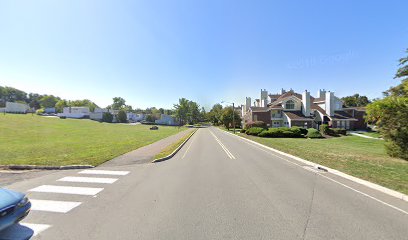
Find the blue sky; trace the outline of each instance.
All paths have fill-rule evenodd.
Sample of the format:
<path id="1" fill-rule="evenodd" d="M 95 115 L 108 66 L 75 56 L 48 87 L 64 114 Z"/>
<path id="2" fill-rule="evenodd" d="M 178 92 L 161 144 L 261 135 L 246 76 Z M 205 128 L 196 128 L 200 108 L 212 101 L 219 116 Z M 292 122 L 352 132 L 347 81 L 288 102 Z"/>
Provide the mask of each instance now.
<path id="1" fill-rule="evenodd" d="M 0 1 L 0 85 L 12 86 L 25 91 L 52 94 L 68 99 L 90 99 L 103 107 L 111 103 L 112 97 L 121 96 L 134 107 L 159 107 L 170 108 L 181 97 L 185 97 L 207 107 L 222 100 L 244 103 L 245 96 L 258 97 L 261 87 L 275 93 L 281 88 L 292 88 L 297 91 L 310 90 L 313 96 L 319 88 L 329 89 L 342 96 L 358 93 L 374 98 L 381 97 L 381 92 L 398 83 L 393 77 L 397 67 L 397 61 L 408 47 L 408 25 L 406 21 L 407 1 L 271 1 L 206 0 L 200 1 L 183 0 L 109 1 L 62 1 L 11 1 Z"/>

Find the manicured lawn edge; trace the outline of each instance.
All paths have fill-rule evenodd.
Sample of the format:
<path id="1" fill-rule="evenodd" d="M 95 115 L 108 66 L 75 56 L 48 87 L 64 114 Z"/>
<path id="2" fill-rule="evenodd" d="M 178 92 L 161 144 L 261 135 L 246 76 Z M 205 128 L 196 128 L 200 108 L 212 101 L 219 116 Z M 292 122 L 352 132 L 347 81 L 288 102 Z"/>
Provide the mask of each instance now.
<path id="1" fill-rule="evenodd" d="M 227 133 L 233 136 L 239 137 L 247 141 L 267 149 L 279 154 L 312 166 L 317 169 L 321 169 L 328 172 L 365 186 L 402 200 L 408 202 L 408 195 L 402 193 L 382 186 L 362 179 L 358 178 L 328 167 L 321 165 L 315 163 L 301 158 L 281 151 L 246 138 L 229 132 L 224 130 Z"/>
<path id="2" fill-rule="evenodd" d="M 84 169 L 93 168 L 96 166 L 88 165 L 76 165 L 56 166 L 48 166 L 30 165 L 0 165 L 0 169 L 13 170 L 65 170 L 80 169 Z"/>
<path id="3" fill-rule="evenodd" d="M 197 130 L 197 129 L 190 134 L 185 136 L 175 143 L 169 146 L 160 153 L 159 154 L 155 156 L 155 159 L 151 162 L 154 163 L 155 163 L 167 160 L 173 157 L 184 145 L 192 136 Z M 164 157 L 159 157 L 162 155 L 168 153 L 166 152 L 171 152 L 170 154 Z"/>

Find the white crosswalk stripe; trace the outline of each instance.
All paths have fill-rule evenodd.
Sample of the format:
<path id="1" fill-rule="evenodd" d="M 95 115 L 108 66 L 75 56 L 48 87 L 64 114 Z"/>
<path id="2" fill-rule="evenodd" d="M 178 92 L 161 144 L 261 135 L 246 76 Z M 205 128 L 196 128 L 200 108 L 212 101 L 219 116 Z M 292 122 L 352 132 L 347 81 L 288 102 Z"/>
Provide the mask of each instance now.
<path id="1" fill-rule="evenodd" d="M 51 225 L 42 224 L 22 223 L 18 223 L 20 224 L 15 224 L 1 232 L 1 236 L 0 236 L 2 240 L 18 240 L 29 239 L 32 237 L 34 237 L 43 231 L 51 227 Z"/>
<path id="2" fill-rule="evenodd" d="M 81 174 L 88 174 L 105 175 L 126 175 L 130 172 L 126 171 L 117 171 L 101 170 L 84 170 L 78 173 Z"/>
<path id="3" fill-rule="evenodd" d="M 80 202 L 74 202 L 62 201 L 42 200 L 30 199 L 32 205 L 31 210 L 38 211 L 56 212 L 59 213 L 66 213 L 77 207 L 82 203 Z"/>
<path id="4" fill-rule="evenodd" d="M 58 193 L 68 194 L 87 195 L 95 195 L 101 191 L 103 190 L 103 188 L 99 188 L 79 187 L 63 186 L 47 185 L 43 185 L 38 187 L 37 187 L 30 190 L 28 191 L 35 192 L 39 192 Z"/>
<path id="5" fill-rule="evenodd" d="M 56 181 L 73 182 L 91 183 L 104 183 L 111 184 L 118 180 L 117 178 L 105 178 L 87 177 L 73 177 L 69 176 L 71 177 L 65 177 L 58 180 Z"/>

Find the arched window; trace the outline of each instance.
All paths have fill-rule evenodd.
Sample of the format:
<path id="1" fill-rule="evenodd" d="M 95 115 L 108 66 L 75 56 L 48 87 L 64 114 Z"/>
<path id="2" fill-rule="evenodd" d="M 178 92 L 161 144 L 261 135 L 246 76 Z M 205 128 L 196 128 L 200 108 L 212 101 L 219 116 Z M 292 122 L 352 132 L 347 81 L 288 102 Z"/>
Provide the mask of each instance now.
<path id="1" fill-rule="evenodd" d="M 295 108 L 295 104 L 293 100 L 288 100 L 285 105 L 285 109 L 294 109 Z"/>

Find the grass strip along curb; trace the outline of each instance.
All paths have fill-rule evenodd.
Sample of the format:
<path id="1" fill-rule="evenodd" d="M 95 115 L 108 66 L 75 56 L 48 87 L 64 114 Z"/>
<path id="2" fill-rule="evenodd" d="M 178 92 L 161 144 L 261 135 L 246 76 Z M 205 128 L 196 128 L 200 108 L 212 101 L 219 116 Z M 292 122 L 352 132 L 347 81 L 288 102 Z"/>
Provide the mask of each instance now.
<path id="1" fill-rule="evenodd" d="M 372 189 L 376 190 L 383 193 L 401 200 L 408 202 L 408 195 L 382 186 L 357 177 L 352 176 L 335 169 L 330 168 L 304 159 L 284 152 L 257 142 L 247 138 L 234 134 L 224 130 L 220 129 L 226 133 L 252 143 L 279 154 L 298 161 L 313 167 L 330 173 L 344 178 Z"/>
<path id="2" fill-rule="evenodd" d="M 88 165 L 77 165 L 57 166 L 47 166 L 29 165 L 0 165 L 0 169 L 11 170 L 63 170 L 80 169 L 84 169 L 93 168 L 96 166 Z"/>
<path id="3" fill-rule="evenodd" d="M 161 158 L 157 158 L 152 161 L 152 163 L 155 163 L 167 160 L 173 157 L 184 145 L 192 136 L 197 130 L 194 130 L 177 148 L 170 154 L 166 156 Z M 171 145 L 162 151 L 163 152 L 167 150 L 167 148 L 171 147 L 172 148 L 179 143 L 177 141 L 176 144 Z M 160 154 L 161 153 L 157 154 L 160 155 Z"/>

